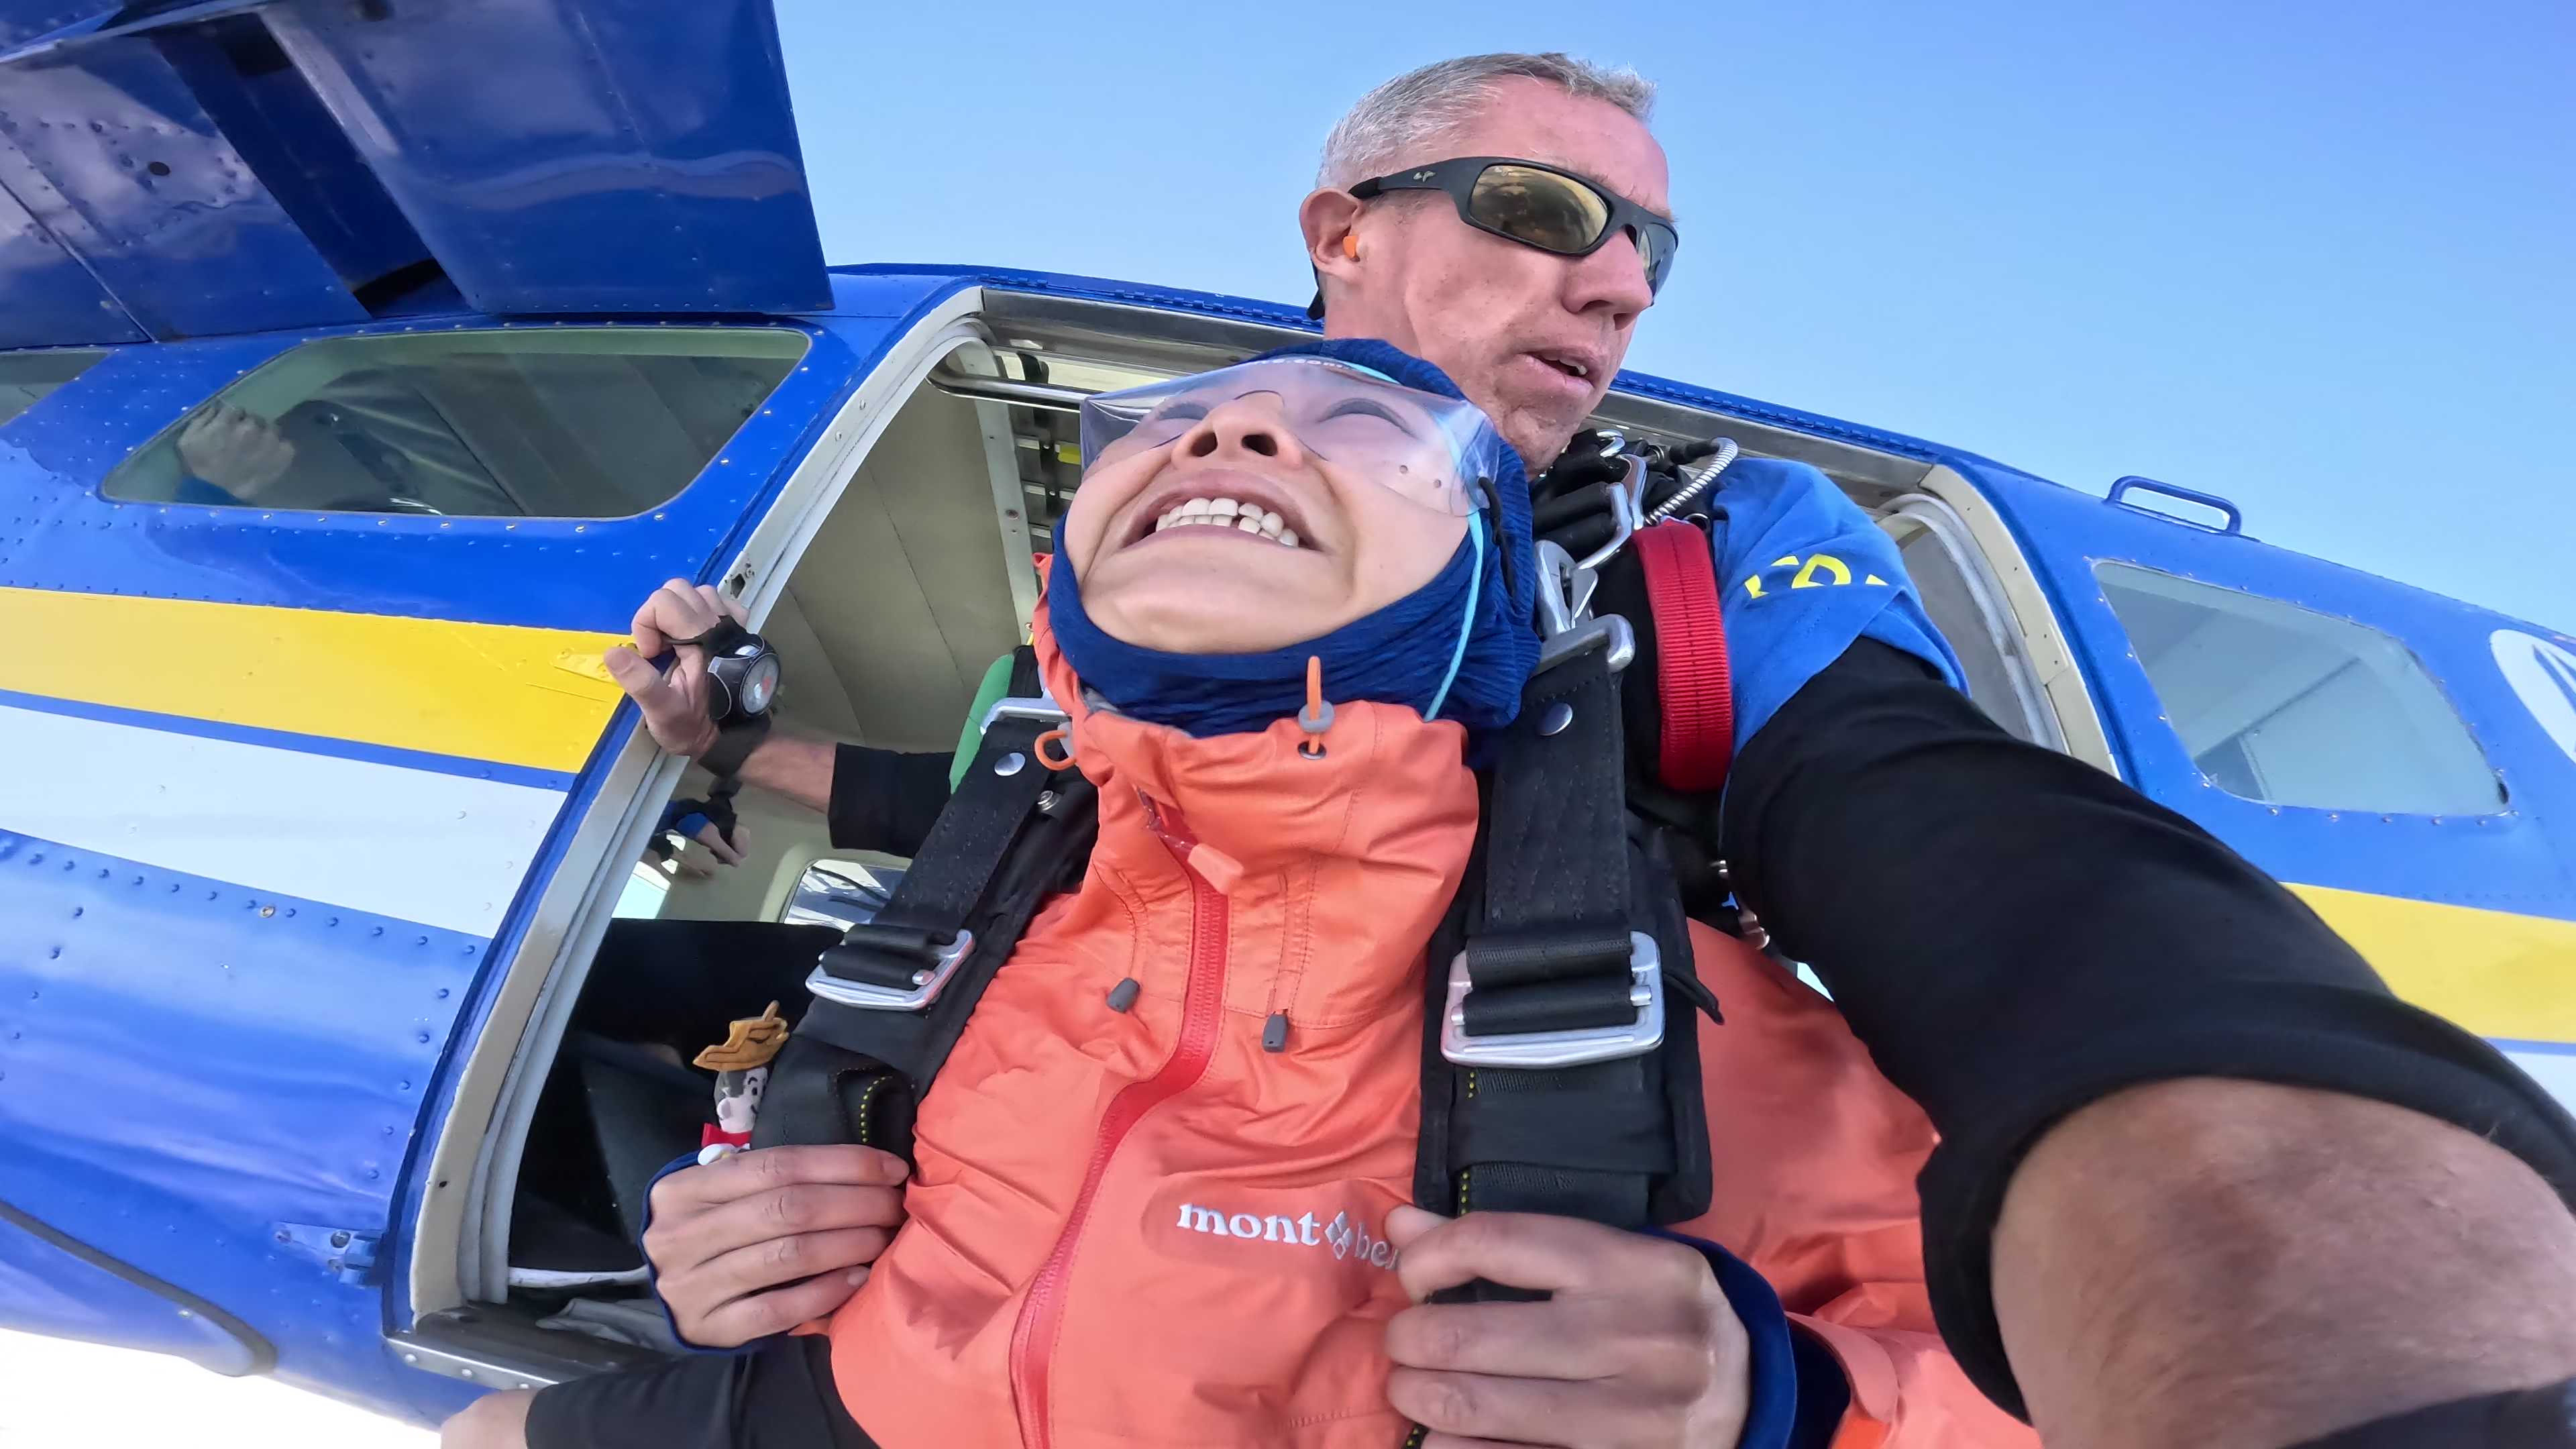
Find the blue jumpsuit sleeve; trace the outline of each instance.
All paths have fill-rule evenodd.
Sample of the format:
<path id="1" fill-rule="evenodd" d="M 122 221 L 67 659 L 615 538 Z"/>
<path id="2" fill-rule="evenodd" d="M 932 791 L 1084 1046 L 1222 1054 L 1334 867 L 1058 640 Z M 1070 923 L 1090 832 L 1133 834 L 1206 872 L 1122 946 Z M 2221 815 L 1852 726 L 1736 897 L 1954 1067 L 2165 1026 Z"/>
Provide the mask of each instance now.
<path id="1" fill-rule="evenodd" d="M 1698 1250 L 1708 1262 L 1718 1286 L 1747 1332 L 1748 1409 L 1734 1449 L 1824 1449 L 1837 1431 L 1849 1400 L 1849 1386 L 1833 1357 L 1794 1330 L 1775 1291 L 1758 1272 L 1716 1243 L 1665 1230 L 1654 1233 Z"/>
<path id="2" fill-rule="evenodd" d="M 1745 459 L 1728 468 L 1710 505 L 1712 541 L 1735 697 L 1734 741 L 1737 752 L 1809 680 L 1861 638 L 1875 639 L 1926 661 L 1957 689 L 1964 679 L 1957 658 L 1931 622 L 1903 566 L 1895 543 L 1819 469 L 1784 459 Z"/>
<path id="3" fill-rule="evenodd" d="M 183 475 L 171 499 L 172 504 L 192 506 L 242 506 L 242 500 L 225 489 L 193 475 Z"/>

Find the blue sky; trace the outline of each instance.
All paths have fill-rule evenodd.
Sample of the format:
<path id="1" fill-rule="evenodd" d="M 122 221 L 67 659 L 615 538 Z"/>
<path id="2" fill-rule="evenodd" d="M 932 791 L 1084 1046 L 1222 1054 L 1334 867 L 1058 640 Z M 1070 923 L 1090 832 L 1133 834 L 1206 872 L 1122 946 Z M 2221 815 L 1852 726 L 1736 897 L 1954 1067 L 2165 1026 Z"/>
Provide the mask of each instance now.
<path id="1" fill-rule="evenodd" d="M 2498 0 L 2458 7 L 2357 3 L 1849 4 L 1345 4 L 1145 6 L 855 5 L 846 0 L 776 0 L 827 253 L 836 261 L 943 260 L 1061 270 L 1302 302 L 1308 289 L 1292 221 L 1325 130 L 1371 84 L 1422 61 L 1479 50 L 1557 48 L 1639 67 L 1665 88 L 1655 127 L 1670 153 L 1685 240 L 1674 282 L 1640 327 L 1632 367 L 1967 447 L 2095 494 L 2132 472 L 2234 497 L 2256 535 L 2567 629 L 2576 629 L 2576 465 L 2561 438 L 2576 412 L 2576 8 L 2563 0 Z"/>

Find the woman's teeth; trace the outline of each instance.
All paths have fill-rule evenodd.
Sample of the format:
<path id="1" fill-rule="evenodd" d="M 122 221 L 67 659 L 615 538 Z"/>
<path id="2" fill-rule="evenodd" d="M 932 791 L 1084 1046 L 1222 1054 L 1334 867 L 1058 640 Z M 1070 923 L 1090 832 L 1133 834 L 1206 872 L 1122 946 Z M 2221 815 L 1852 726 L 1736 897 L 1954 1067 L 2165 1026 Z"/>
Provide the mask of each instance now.
<path id="1" fill-rule="evenodd" d="M 1292 548 L 1300 547 L 1300 538 L 1294 530 L 1286 528 L 1281 514 L 1264 510 L 1258 504 L 1240 503 L 1233 498 L 1193 498 L 1171 509 L 1156 521 L 1155 532 L 1182 526 L 1205 526 L 1231 528 L 1270 539 Z"/>

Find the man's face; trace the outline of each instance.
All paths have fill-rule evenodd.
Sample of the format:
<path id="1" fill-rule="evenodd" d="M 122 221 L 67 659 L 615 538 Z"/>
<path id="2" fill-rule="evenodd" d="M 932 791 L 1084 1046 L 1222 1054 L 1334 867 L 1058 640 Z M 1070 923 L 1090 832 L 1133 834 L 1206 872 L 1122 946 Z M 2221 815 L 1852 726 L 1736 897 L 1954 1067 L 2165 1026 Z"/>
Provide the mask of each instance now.
<path id="1" fill-rule="evenodd" d="M 1439 365 L 1489 414 L 1534 473 L 1548 465 L 1602 399 L 1629 346 L 1633 326 L 1653 300 L 1634 240 L 1621 234 L 1586 258 L 1561 257 L 1470 227 L 1443 195 L 1399 193 L 1367 202 L 1356 223 L 1359 259 L 1336 273 L 1324 330 L 1331 337 L 1379 337 Z M 1640 205 L 1669 216 L 1669 181 L 1665 155 L 1643 124 L 1606 102 L 1578 98 L 1542 81 L 1515 78 L 1499 82 L 1484 112 L 1423 155 L 1399 157 L 1389 171 L 1459 156 L 1501 156 L 1539 161 L 1591 178 Z M 1307 208 L 1312 249 L 1315 200 Z"/>

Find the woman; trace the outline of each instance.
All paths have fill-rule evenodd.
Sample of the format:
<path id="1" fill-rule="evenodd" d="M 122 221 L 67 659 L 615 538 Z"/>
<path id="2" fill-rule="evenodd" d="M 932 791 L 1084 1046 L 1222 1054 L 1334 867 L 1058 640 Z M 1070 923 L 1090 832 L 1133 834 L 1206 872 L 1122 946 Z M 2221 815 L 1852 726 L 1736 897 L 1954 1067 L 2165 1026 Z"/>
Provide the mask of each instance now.
<path id="1" fill-rule="evenodd" d="M 1406 1441 L 1408 1424 L 1388 1402 L 1387 1322 L 1411 1304 L 1392 1262 L 1391 1218 L 1413 1199 L 1426 945 L 1464 878 L 1478 818 L 1478 738 L 1512 721 L 1537 656 L 1528 493 L 1512 452 L 1439 371 L 1380 343 L 1320 342 L 1087 408 L 1084 481 L 1063 524 L 1034 638 L 1049 690 L 1071 716 L 1063 748 L 1099 790 L 1099 837 L 1081 886 L 1047 906 L 985 993 L 917 1121 L 906 1221 L 860 1291 L 817 1332 L 718 1358 L 488 1402 L 449 1427 L 452 1442 L 588 1445 L 650 1433 L 663 1444 L 1104 1445 L 1141 1442 L 1383 1446 Z M 1853 1283 L 1855 1302 L 1813 1330 L 1798 1386 L 1778 1301 L 1750 1272 L 1706 1244 L 1733 1311 L 1751 1323 L 1701 1424 L 1710 1444 L 1821 1442 L 1843 1413 L 1883 1424 L 1896 1391 L 1948 1401 L 1915 1442 L 2001 1443 L 2026 1434 L 1965 1389 L 1929 1334 L 1904 1178 L 1930 1144 L 1919 1115 L 1876 1078 L 1829 1008 L 1733 939 L 1700 929 L 1692 941 L 1734 1024 L 1707 1045 L 1710 1093 L 1778 1095 L 1758 1049 L 1769 1031 L 1797 1035 L 1812 1081 L 1772 1109 L 1730 1113 L 1716 1145 L 1737 1190 L 1706 1221 L 1810 1282 Z M 1846 1146 L 1879 1167 L 1841 1192 L 1800 1162 Z M 1776 1170 L 1805 1178 L 1796 1222 L 1765 1211 Z M 1868 1365 L 1847 1382 L 1831 1357 Z"/>

